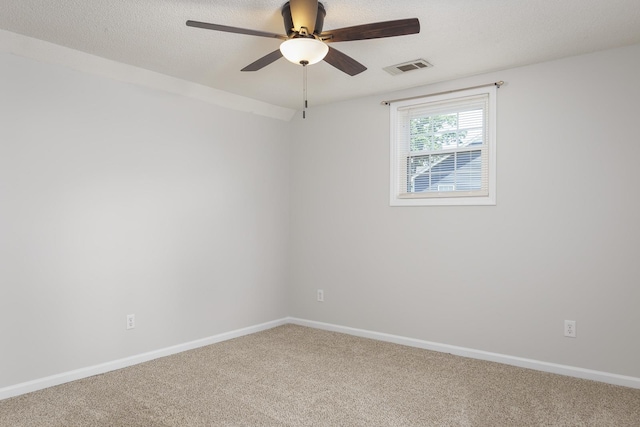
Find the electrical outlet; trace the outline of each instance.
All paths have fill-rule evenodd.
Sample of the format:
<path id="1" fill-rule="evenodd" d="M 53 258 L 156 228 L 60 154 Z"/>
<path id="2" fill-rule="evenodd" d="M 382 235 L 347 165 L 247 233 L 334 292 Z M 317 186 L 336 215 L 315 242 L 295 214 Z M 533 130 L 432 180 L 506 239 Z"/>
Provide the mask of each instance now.
<path id="1" fill-rule="evenodd" d="M 317 292 L 317 301 L 320 302 L 324 302 L 324 291 L 322 289 L 318 289 Z"/>
<path id="2" fill-rule="evenodd" d="M 127 330 L 135 328 L 135 314 L 130 314 L 126 316 L 126 328 Z"/>
<path id="3" fill-rule="evenodd" d="M 576 321 L 572 320 L 565 320 L 564 323 L 564 335 L 565 337 L 576 338 Z"/>

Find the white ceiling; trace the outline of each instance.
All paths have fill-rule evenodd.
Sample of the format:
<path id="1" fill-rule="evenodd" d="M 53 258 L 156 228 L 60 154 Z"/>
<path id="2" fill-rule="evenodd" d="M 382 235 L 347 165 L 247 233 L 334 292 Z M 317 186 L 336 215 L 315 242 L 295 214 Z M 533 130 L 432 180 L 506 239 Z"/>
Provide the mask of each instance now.
<path id="1" fill-rule="evenodd" d="M 309 67 L 309 101 L 312 106 L 355 97 L 385 92 L 610 48 L 640 43 L 640 0 L 397 0 L 326 0 L 325 30 L 382 21 L 418 17 L 421 24 L 421 34 L 384 39 L 336 43 L 331 45 L 368 67 L 366 71 L 352 78 L 324 62 Z M 279 106 L 298 109 L 302 102 L 302 67 L 281 59 L 257 72 L 239 72 L 245 66 L 279 47 L 279 40 L 186 27 L 187 19 L 285 34 L 280 10 L 285 0 L 238 0 L 222 2 L 209 0 L 0 0 L 0 29 L 31 37 Z M 383 71 L 383 67 L 420 58 L 427 60 L 433 68 L 393 76 Z"/>

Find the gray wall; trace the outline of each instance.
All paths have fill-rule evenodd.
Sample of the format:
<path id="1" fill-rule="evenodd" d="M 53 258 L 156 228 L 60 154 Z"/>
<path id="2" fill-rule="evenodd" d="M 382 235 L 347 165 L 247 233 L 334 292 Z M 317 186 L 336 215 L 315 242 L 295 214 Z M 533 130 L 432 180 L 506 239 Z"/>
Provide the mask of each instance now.
<path id="1" fill-rule="evenodd" d="M 637 134 L 640 46 L 636 46 L 310 109 L 306 119 L 286 123 L 7 54 L 0 56 L 0 388 L 198 339 L 291 315 L 297 317 L 533 359 L 639 377 L 640 342 L 636 331 L 640 323 L 640 265 L 637 261 L 640 207 L 636 172 L 640 151 Z M 498 92 L 498 205 L 487 207 L 390 208 L 388 204 L 388 108 L 378 105 L 381 100 L 470 86 L 501 79 L 508 83 Z M 578 321 L 578 339 L 562 338 L 563 319 Z M 125 315 L 136 313 L 137 329 L 125 331 Z M 316 288 L 325 289 L 325 303 L 315 302 Z"/>
<path id="2" fill-rule="evenodd" d="M 284 122 L 216 107 L 199 101 L 94 76 L 0 52 L 0 388 L 10 385 L 155 350 L 287 316 L 286 298 L 289 195 L 287 126 Z M 137 324 L 135 330 L 125 331 L 125 316 L 135 312 Z"/>
<path id="3" fill-rule="evenodd" d="M 638 129 L 640 89 L 640 45 L 619 49 L 321 107 L 312 108 L 304 121 L 298 118 L 293 124 L 292 187 L 290 312 L 292 316 L 474 349 L 626 375 L 640 377 L 640 309 L 640 263 L 638 257 L 640 198 L 637 186 L 640 152 Z M 389 109 L 379 104 L 384 99 L 425 94 L 496 81 L 508 82 L 498 92 L 498 144 L 497 207 L 389 207 Z M 563 338 L 563 319 L 577 320 L 578 339 Z M 324 289 L 325 303 L 316 303 L 316 288 Z"/>

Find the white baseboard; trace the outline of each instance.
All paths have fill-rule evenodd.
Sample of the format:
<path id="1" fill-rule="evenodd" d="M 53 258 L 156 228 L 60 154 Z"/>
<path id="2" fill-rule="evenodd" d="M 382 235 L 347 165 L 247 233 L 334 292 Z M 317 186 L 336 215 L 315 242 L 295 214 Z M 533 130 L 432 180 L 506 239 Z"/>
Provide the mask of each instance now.
<path id="1" fill-rule="evenodd" d="M 640 389 L 640 378 L 621 375 L 535 360 L 450 345 L 437 343 L 411 338 L 332 324 L 296 318 L 287 318 L 288 323 L 341 333 L 414 347 L 476 359 L 501 363 L 535 370 L 606 383 Z"/>
<path id="2" fill-rule="evenodd" d="M 286 324 L 293 324 L 331 331 L 419 348 L 482 360 L 491 361 L 541 371 L 617 385 L 640 389 L 640 378 L 632 377 L 540 361 L 427 341 L 389 334 L 331 324 L 291 317 L 287 317 L 189 342 L 137 355 L 46 377 L 6 387 L 0 389 L 0 400 L 20 395 L 88 377 L 124 368 L 155 359 L 262 331 Z"/>
<path id="3" fill-rule="evenodd" d="M 287 318 L 276 320 L 240 329 L 185 343 L 137 355 L 67 372 L 62 373 L 6 387 L 0 389 L 0 400 L 9 398 L 84 378 L 124 368 L 155 359 L 186 351 L 258 332 L 269 329 L 289 323 Z"/>

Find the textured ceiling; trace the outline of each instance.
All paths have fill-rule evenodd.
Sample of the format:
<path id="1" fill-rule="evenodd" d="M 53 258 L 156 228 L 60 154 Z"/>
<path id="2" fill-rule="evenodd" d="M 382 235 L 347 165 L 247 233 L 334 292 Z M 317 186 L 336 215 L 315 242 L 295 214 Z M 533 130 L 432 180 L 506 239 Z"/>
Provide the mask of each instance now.
<path id="1" fill-rule="evenodd" d="M 314 105 L 415 86 L 615 47 L 640 43 L 640 0 L 403 0 L 394 2 L 379 0 L 323 0 L 326 10 L 324 30 L 387 20 L 418 17 L 421 24 L 421 34 L 385 39 L 336 43 L 331 45 L 369 67 L 364 73 L 351 77 L 323 62 L 309 67 L 309 102 Z M 0 0 L 0 29 L 20 34 L 283 107 L 299 109 L 302 101 L 302 68 L 281 59 L 257 72 L 239 72 L 245 66 L 279 47 L 279 40 L 191 28 L 184 25 L 187 19 L 279 33 L 284 33 L 280 9 L 285 1 L 271 0 L 238 0 L 222 2 L 211 0 Z M 422 58 L 433 64 L 433 68 L 392 76 L 381 69 L 387 66 L 412 60 Z"/>

